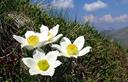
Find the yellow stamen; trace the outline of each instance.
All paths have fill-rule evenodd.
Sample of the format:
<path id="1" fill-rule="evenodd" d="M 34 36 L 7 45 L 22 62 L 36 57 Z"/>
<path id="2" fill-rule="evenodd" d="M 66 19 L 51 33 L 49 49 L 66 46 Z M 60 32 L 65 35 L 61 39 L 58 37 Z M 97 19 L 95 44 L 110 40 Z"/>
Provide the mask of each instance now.
<path id="1" fill-rule="evenodd" d="M 40 62 L 39 60 L 37 64 L 39 69 L 40 70 L 44 71 L 48 70 L 48 69 L 50 66 L 47 60 L 40 60 Z"/>
<path id="2" fill-rule="evenodd" d="M 27 40 L 28 44 L 32 46 L 36 46 L 39 42 L 39 38 L 37 36 L 33 35 L 27 38 Z"/>
<path id="3" fill-rule="evenodd" d="M 66 49 L 66 50 L 69 56 L 70 55 L 77 55 L 78 54 L 78 50 L 77 46 L 73 44 L 69 44 Z"/>

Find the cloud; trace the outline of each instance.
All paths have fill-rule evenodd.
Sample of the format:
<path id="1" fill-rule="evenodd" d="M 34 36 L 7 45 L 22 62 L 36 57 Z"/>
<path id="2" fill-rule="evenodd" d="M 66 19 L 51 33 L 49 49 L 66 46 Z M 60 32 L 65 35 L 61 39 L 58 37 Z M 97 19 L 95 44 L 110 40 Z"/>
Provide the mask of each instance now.
<path id="1" fill-rule="evenodd" d="M 86 22 L 95 23 L 93 22 L 98 23 L 112 23 L 116 22 L 117 23 L 121 23 L 128 22 L 128 14 L 124 14 L 117 16 L 113 16 L 110 14 L 106 14 L 106 15 L 98 17 L 93 15 L 85 16 L 84 17 L 84 21 Z"/>
<path id="2" fill-rule="evenodd" d="M 90 15 L 88 16 L 84 16 L 85 23 L 86 22 L 88 22 L 93 23 L 95 19 L 95 16 L 94 15 Z"/>
<path id="3" fill-rule="evenodd" d="M 91 24 L 96 27 L 96 29 L 100 30 L 104 30 L 117 29 L 123 27 L 128 26 L 128 14 L 122 14 L 118 16 L 113 16 L 110 14 L 106 14 L 102 16 L 95 16 L 91 14 L 92 15 L 85 16 L 83 17 L 85 22 L 89 22 Z"/>
<path id="4" fill-rule="evenodd" d="M 98 19 L 101 21 L 108 22 L 109 23 L 114 21 L 114 20 L 111 14 L 107 14 Z"/>
<path id="5" fill-rule="evenodd" d="M 122 14 L 124 15 L 120 15 L 120 16 L 115 18 L 116 21 L 120 22 L 124 22 L 128 21 L 128 14 Z"/>
<path id="6" fill-rule="evenodd" d="M 91 12 L 104 8 L 108 7 L 109 6 L 105 3 L 99 0 L 95 1 L 97 2 L 89 3 L 85 3 L 84 8 L 86 11 Z"/>
<path id="7" fill-rule="evenodd" d="M 74 6 L 74 1 L 72 0 L 53 0 L 51 3 L 51 5 L 55 8 L 63 8 L 64 9 L 69 8 L 73 8 Z"/>
<path id="8" fill-rule="evenodd" d="M 107 23 L 114 22 L 119 22 L 117 23 L 122 22 L 127 22 L 128 20 L 128 15 L 126 14 L 124 14 L 114 17 L 110 14 L 106 14 L 108 15 L 105 15 L 101 17 L 100 16 L 100 21 L 109 22 Z"/>

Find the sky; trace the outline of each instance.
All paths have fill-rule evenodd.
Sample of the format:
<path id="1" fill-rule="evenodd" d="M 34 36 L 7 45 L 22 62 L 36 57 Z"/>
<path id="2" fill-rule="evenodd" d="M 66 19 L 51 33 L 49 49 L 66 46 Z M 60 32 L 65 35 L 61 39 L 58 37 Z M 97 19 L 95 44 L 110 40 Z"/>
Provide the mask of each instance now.
<path id="1" fill-rule="evenodd" d="M 70 12 L 68 14 L 70 15 L 71 19 L 77 17 L 77 20 L 83 23 L 90 22 L 90 24 L 91 24 L 97 28 L 95 29 L 102 30 L 113 30 L 120 29 L 126 27 L 128 27 L 128 0 L 42 0 L 45 1 L 48 5 L 49 3 L 51 7 L 59 10 L 62 9 Z"/>

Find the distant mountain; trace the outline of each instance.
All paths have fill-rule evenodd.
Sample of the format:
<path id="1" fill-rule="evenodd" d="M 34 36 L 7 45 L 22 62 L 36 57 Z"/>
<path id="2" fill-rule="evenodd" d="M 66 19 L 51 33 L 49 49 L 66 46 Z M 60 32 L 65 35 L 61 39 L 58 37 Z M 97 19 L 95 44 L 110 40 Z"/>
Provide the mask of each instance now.
<path id="1" fill-rule="evenodd" d="M 119 43 L 119 45 L 120 43 L 122 47 L 127 48 L 128 48 L 128 27 L 125 27 L 125 28 L 117 30 L 105 30 L 101 32 L 101 36 L 102 34 L 103 36 L 113 40 Z"/>

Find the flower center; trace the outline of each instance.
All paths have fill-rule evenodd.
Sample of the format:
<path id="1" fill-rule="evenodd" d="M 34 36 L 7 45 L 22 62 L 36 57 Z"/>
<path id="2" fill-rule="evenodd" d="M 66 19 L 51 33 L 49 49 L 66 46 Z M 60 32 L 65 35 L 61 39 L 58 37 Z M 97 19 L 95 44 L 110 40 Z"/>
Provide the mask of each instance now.
<path id="1" fill-rule="evenodd" d="M 69 44 L 66 49 L 68 54 L 71 55 L 77 55 L 78 51 L 78 50 L 77 46 L 73 44 Z"/>
<path id="2" fill-rule="evenodd" d="M 47 60 L 40 60 L 40 62 L 39 60 L 37 64 L 39 69 L 43 71 L 49 70 L 48 69 L 50 66 Z"/>
<path id="3" fill-rule="evenodd" d="M 37 36 L 31 35 L 31 36 L 27 38 L 27 42 L 30 44 L 28 45 L 35 46 L 39 43 L 39 38 Z"/>

